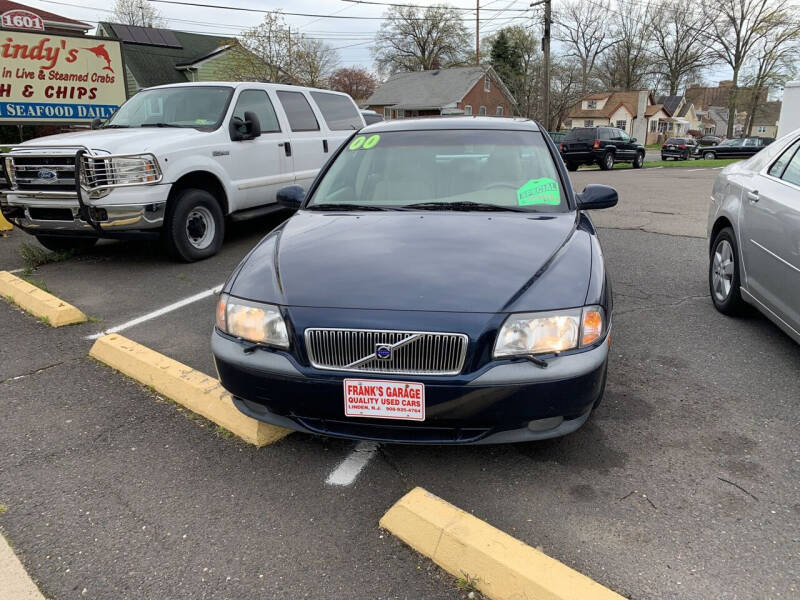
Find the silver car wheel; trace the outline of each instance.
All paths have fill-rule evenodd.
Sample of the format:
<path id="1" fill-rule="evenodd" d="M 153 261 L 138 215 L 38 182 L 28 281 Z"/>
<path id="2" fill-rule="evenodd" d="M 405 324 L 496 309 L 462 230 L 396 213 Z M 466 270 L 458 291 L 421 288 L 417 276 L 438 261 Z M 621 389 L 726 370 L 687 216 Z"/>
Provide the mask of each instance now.
<path id="1" fill-rule="evenodd" d="M 215 222 L 213 216 L 209 210 L 202 206 L 197 206 L 189 212 L 186 221 L 186 228 L 187 238 L 190 244 L 195 248 L 202 250 L 206 248 L 213 242 L 215 235 Z"/>
<path id="2" fill-rule="evenodd" d="M 720 302 L 726 301 L 732 289 L 735 267 L 733 250 L 732 246 L 728 240 L 724 239 L 717 244 L 713 255 L 712 270 L 712 278 L 713 292 L 716 299 Z"/>

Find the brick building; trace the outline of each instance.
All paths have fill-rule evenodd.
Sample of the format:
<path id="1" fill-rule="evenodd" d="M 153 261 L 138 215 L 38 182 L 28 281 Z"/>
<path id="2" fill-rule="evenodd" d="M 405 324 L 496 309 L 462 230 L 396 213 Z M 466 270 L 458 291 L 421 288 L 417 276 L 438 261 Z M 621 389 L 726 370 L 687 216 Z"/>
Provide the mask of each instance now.
<path id="1" fill-rule="evenodd" d="M 375 91 L 365 103 L 366 108 L 374 110 L 388 119 L 450 115 L 471 115 L 510 116 L 514 114 L 515 101 L 503 82 L 493 69 L 478 66 L 400 73 L 392 76 Z"/>

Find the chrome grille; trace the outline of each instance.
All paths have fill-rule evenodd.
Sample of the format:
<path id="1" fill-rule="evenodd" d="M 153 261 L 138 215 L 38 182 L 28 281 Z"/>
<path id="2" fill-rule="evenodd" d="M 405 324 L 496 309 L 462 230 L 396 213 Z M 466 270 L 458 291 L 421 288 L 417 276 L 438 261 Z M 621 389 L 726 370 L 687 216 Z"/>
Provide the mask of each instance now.
<path id="1" fill-rule="evenodd" d="M 455 375 L 462 371 L 469 339 L 465 334 L 451 333 L 317 328 L 310 328 L 305 331 L 306 346 L 312 366 L 320 369 L 390 374 L 427 375 Z M 380 347 L 390 346 L 390 356 L 385 359 L 376 358 L 376 350 Z"/>
<path id="2" fill-rule="evenodd" d="M 7 161 L 7 166 L 16 189 L 23 190 L 63 191 L 75 191 L 75 156 L 62 154 L 49 156 L 20 154 L 15 156 L 10 156 Z M 43 171 L 49 174 L 49 178 L 42 178 Z"/>

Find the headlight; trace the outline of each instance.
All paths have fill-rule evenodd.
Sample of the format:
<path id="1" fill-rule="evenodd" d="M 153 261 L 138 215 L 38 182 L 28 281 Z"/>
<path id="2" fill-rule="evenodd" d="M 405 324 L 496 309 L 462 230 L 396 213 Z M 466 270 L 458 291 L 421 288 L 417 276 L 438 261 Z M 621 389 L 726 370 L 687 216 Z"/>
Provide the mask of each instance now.
<path id="1" fill-rule="evenodd" d="M 155 182 L 159 176 L 158 166 L 154 156 L 150 155 L 142 155 L 129 157 L 113 158 L 106 160 L 110 163 L 109 170 L 109 183 L 114 184 L 138 184 Z"/>
<path id="2" fill-rule="evenodd" d="M 605 323 L 602 307 L 597 306 L 588 306 L 581 309 L 574 309 L 541 313 L 530 313 L 510 315 L 499 331 L 493 354 L 495 358 L 509 357 L 513 356 L 556 353 L 590 345 L 602 337 L 604 333 Z"/>
<path id="3" fill-rule="evenodd" d="M 222 331 L 228 334 L 251 342 L 283 348 L 289 348 L 289 341 L 287 329 L 278 307 L 273 305 L 257 303 L 236 298 L 232 298 L 226 294 L 221 294 L 218 301 L 216 315 L 216 326 Z"/>

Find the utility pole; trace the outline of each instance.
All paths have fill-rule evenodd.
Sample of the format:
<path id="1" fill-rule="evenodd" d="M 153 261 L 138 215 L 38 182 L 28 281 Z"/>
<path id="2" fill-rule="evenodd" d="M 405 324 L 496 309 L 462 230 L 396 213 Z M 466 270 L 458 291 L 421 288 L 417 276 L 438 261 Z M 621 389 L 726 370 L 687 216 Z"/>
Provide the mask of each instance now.
<path id="1" fill-rule="evenodd" d="M 544 127 L 549 128 L 550 124 L 550 51 L 551 31 L 552 13 L 551 15 L 552 0 L 539 0 L 541 1 L 531 3 L 530 7 L 544 5 L 544 22 L 542 42 L 543 62 L 543 78 L 544 82 L 543 89 Z"/>
<path id="2" fill-rule="evenodd" d="M 480 42 L 480 38 L 479 34 L 480 28 L 480 0 L 476 0 L 476 45 L 475 49 L 476 59 L 476 65 L 480 65 L 480 47 L 479 49 Z"/>

